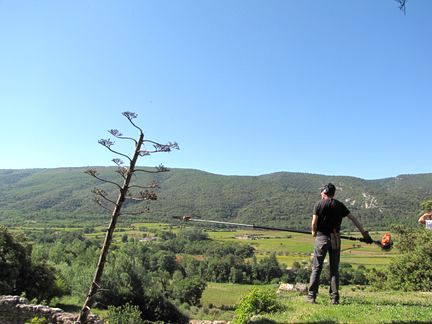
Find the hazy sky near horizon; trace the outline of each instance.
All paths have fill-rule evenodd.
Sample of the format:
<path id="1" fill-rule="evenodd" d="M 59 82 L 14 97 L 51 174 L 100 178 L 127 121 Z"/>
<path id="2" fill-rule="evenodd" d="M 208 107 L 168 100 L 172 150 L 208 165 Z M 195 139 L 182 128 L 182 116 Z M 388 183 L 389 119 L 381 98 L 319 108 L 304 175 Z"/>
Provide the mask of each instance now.
<path id="1" fill-rule="evenodd" d="M 174 141 L 179 143 L 181 150 L 142 158 L 139 165 L 164 165 L 175 168 L 192 168 L 225 175 L 256 175 L 281 171 L 353 176 L 368 179 L 392 177 L 400 174 L 432 172 L 431 127 L 432 117 L 432 0 L 408 0 L 405 16 L 394 0 L 333 1 L 289 0 L 120 1 L 84 0 L 70 1 L 0 0 L 0 106 L 2 135 L 0 169 L 41 168 L 110 165 L 114 155 L 96 142 L 101 138 L 113 138 L 106 130 L 115 128 L 132 137 L 137 134 L 120 112 L 131 111 L 138 113 L 137 123 L 144 129 L 147 139 L 163 142 Z M 121 145 L 123 152 L 130 153 L 134 148 Z"/>

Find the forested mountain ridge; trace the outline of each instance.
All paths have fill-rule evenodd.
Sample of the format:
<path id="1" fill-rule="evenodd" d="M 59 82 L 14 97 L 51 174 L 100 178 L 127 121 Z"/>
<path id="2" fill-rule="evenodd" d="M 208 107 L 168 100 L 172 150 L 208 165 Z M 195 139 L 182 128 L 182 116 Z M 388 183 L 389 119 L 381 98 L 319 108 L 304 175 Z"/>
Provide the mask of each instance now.
<path id="1" fill-rule="evenodd" d="M 369 229 L 387 229 L 391 223 L 415 224 L 420 210 L 420 201 L 432 198 L 432 174 L 401 175 L 396 177 L 376 180 L 368 180 L 345 176 L 331 176 L 301 173 L 281 172 L 257 176 L 223 176 L 192 169 L 173 169 L 169 172 L 154 174 L 140 174 L 135 177 L 134 182 L 143 185 L 153 180 L 159 181 L 158 200 L 150 203 L 150 212 L 139 215 L 124 215 L 129 220 L 152 220 L 173 222 L 172 216 L 192 215 L 199 218 L 278 226 L 304 229 L 309 227 L 312 208 L 315 201 L 319 199 L 319 187 L 328 182 L 333 182 L 337 187 L 336 198 L 344 202 L 355 215 L 359 216 L 362 222 Z M 95 204 L 91 190 L 95 187 L 100 187 L 116 195 L 115 186 L 108 184 L 104 184 L 84 173 L 87 168 L 56 168 L 54 169 L 32 169 L 0 170 L 0 222 L 7 224 L 58 220 L 71 224 L 85 221 L 104 222 L 108 220 L 107 212 Z M 103 178 L 122 183 L 121 178 L 114 167 L 94 167 Z M 125 210 L 137 212 L 147 204 L 129 202 Z"/>

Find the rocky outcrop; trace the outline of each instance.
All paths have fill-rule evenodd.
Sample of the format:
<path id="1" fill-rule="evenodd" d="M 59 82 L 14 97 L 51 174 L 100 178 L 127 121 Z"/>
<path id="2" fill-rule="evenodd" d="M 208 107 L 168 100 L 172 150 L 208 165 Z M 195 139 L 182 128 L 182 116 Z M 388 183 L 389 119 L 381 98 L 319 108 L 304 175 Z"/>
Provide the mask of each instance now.
<path id="1" fill-rule="evenodd" d="M 27 299 L 17 296 L 0 296 L 0 323 L 17 324 L 23 324 L 27 321 L 29 321 L 35 317 L 44 318 L 50 323 L 63 324 L 71 324 L 76 323 L 77 314 L 66 313 L 61 308 L 53 308 L 46 306 L 29 304 Z M 97 324 L 103 324 L 103 321 L 97 319 L 97 316 L 91 315 L 90 314 L 88 323 Z"/>

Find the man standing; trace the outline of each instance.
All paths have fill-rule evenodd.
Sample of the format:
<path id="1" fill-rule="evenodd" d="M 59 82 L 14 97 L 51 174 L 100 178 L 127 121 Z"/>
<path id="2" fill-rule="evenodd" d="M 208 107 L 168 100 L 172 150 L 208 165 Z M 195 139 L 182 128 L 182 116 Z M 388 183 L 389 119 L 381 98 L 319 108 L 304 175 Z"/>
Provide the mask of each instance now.
<path id="1" fill-rule="evenodd" d="M 423 214 L 422 214 L 418 220 L 419 224 L 421 224 L 425 225 L 425 228 L 431 230 L 432 230 L 432 211 L 428 211 Z"/>
<path id="2" fill-rule="evenodd" d="M 312 236 L 315 237 L 313 261 L 312 270 L 308 292 L 308 301 L 314 303 L 318 293 L 320 276 L 327 252 L 329 252 L 330 264 L 330 287 L 329 291 L 332 304 L 339 304 L 339 273 L 340 251 L 340 231 L 342 219 L 347 216 L 362 234 L 367 243 L 372 243 L 373 240 L 357 219 L 353 216 L 344 204 L 334 198 L 336 187 L 330 183 L 323 187 L 321 191 L 321 200 L 315 204 L 312 219 Z"/>

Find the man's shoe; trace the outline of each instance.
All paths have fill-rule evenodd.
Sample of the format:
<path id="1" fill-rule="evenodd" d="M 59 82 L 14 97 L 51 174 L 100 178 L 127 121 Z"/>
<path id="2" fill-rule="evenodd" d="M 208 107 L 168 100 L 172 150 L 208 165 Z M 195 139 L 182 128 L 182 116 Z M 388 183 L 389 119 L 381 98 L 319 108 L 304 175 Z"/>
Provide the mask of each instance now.
<path id="1" fill-rule="evenodd" d="M 340 304 L 339 303 L 339 301 L 337 300 L 331 300 L 331 304 L 336 305 Z"/>
<path id="2" fill-rule="evenodd" d="M 316 302 L 315 298 L 310 296 L 307 296 L 306 301 L 312 304 L 315 304 Z"/>

